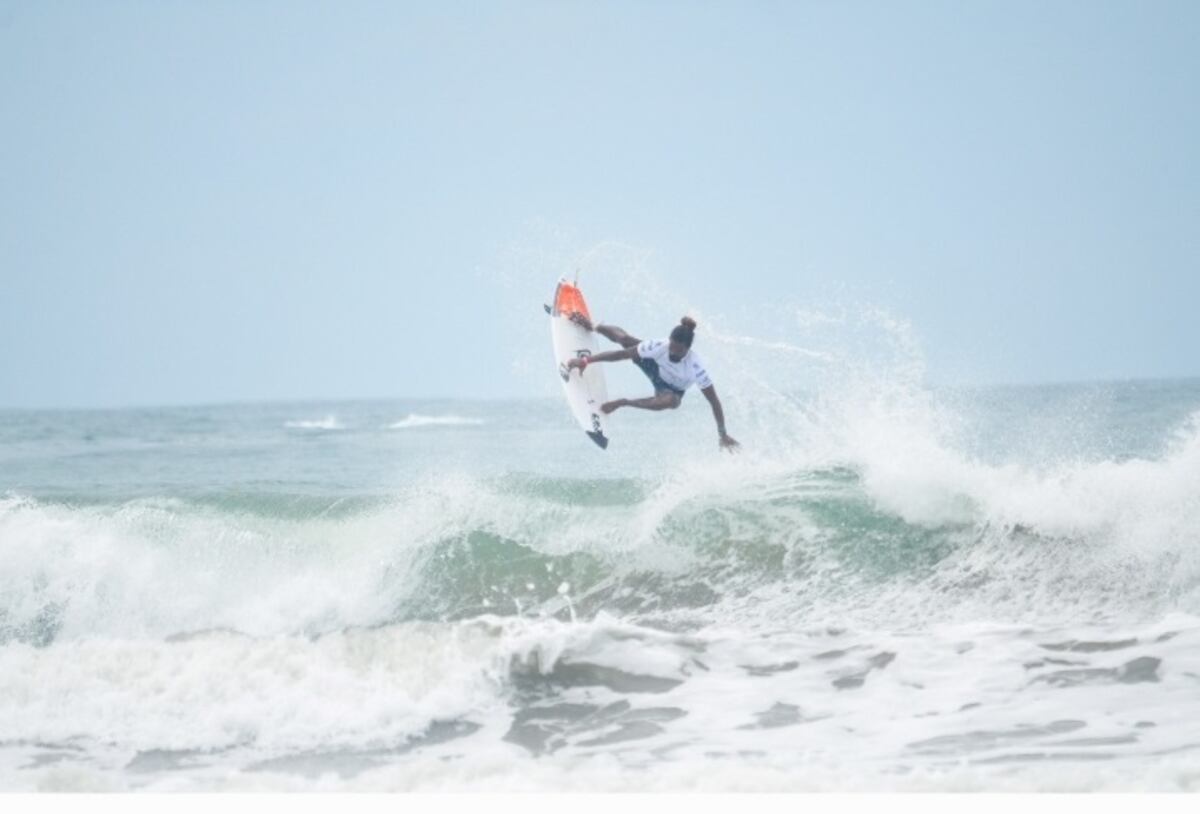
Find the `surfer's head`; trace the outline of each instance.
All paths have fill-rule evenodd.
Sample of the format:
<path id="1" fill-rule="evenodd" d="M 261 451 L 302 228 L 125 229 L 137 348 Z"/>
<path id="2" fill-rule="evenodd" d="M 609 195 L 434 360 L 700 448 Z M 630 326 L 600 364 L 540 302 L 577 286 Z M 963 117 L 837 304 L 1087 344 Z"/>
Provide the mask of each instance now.
<path id="1" fill-rule="evenodd" d="M 671 331 L 668 352 L 670 360 L 674 362 L 680 361 L 688 352 L 694 340 L 694 332 L 697 326 L 696 320 L 685 316 L 677 326 Z"/>

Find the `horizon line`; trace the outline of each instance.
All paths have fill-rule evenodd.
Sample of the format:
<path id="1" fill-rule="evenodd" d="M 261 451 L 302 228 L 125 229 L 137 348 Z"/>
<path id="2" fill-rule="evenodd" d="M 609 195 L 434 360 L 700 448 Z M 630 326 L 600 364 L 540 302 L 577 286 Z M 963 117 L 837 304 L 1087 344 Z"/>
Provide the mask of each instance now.
<path id="1" fill-rule="evenodd" d="M 447 402 L 488 404 L 545 401 L 555 400 L 557 396 L 541 395 L 519 396 L 411 396 L 272 397 L 231 398 L 222 400 L 135 402 L 121 404 L 34 406 L 0 405 L 0 413 L 33 412 L 107 412 L 174 409 L 304 404 L 329 404 L 419 402 Z M 927 386 L 930 390 L 949 389 L 1009 389 L 1051 387 L 1090 386 L 1200 382 L 1200 373 L 1181 376 L 1139 376 L 1112 378 L 1027 381 L 1005 381 L 982 383 L 932 383 Z"/>

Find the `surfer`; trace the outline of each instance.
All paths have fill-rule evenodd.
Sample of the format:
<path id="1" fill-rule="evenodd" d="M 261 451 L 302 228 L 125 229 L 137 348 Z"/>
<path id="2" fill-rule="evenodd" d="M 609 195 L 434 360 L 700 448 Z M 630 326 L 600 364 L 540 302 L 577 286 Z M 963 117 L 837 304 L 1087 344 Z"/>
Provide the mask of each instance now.
<path id="1" fill-rule="evenodd" d="M 602 352 L 568 361 L 568 369 L 585 369 L 590 362 L 630 360 L 649 378 L 655 389 L 654 397 L 635 399 L 618 399 L 604 403 L 600 409 L 607 415 L 622 407 L 632 407 L 655 411 L 677 408 L 687 388 L 695 382 L 709 402 L 717 425 L 720 448 L 732 450 L 740 445 L 726 433 L 722 405 L 700 358 L 691 348 L 697 323 L 687 316 L 671 332 L 668 340 L 638 340 L 619 327 L 601 324 L 594 326 L 586 316 L 577 312 L 571 315 L 571 320 L 586 330 L 598 333 L 621 346 L 621 350 Z"/>

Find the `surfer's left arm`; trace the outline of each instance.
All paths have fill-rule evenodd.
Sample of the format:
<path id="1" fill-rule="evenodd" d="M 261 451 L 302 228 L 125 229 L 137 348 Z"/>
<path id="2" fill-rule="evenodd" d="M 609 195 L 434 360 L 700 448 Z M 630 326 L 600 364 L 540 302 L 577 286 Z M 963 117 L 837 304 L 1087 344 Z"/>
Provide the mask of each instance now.
<path id="1" fill-rule="evenodd" d="M 716 422 L 719 435 L 720 448 L 732 450 L 739 446 L 738 442 L 726 433 L 723 409 L 713 384 L 700 390 L 710 404 Z"/>

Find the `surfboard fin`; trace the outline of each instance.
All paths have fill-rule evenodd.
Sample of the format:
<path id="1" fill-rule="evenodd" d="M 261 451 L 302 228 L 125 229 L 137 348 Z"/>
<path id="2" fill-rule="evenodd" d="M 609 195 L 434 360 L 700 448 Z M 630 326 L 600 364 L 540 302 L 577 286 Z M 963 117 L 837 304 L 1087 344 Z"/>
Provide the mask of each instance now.
<path id="1" fill-rule="evenodd" d="M 588 437 L 592 439 L 601 449 L 606 449 L 608 444 L 609 440 L 601 431 L 592 431 L 587 433 Z"/>

